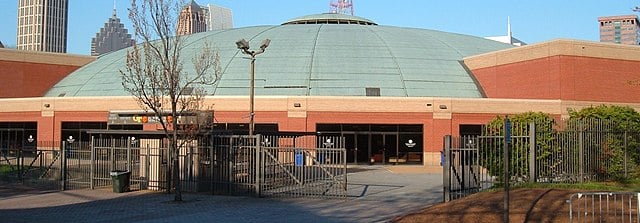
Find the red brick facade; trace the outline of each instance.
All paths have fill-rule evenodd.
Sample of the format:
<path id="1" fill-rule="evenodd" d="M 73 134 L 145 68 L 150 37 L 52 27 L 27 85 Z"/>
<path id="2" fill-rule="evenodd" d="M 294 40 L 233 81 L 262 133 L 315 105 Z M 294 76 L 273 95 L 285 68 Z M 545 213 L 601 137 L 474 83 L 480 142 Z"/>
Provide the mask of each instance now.
<path id="1" fill-rule="evenodd" d="M 552 99 L 589 101 L 635 103 L 640 102 L 640 86 L 636 85 L 640 78 L 640 61 L 630 61 L 573 56 L 553 56 L 544 58 L 473 70 L 472 71 L 488 98 L 540 99 Z"/>
<path id="2" fill-rule="evenodd" d="M 62 65 L 53 64 L 33 63 L 9 61 L 0 61 L 0 76 L 3 80 L 0 83 L 0 98 L 14 98 L 37 97 L 41 97 L 52 87 L 59 81 L 75 70 L 79 68 L 79 66 Z"/>

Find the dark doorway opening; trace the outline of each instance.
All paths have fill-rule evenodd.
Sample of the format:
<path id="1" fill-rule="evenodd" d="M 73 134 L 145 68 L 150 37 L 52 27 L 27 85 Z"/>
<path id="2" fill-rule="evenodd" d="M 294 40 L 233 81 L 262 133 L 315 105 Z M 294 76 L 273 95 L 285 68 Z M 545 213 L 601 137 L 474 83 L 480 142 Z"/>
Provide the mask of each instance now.
<path id="1" fill-rule="evenodd" d="M 422 164 L 424 147 L 423 138 L 423 124 L 410 125 L 390 124 L 317 124 L 318 135 L 336 135 L 345 137 L 345 147 L 347 151 L 347 162 L 351 164 Z"/>

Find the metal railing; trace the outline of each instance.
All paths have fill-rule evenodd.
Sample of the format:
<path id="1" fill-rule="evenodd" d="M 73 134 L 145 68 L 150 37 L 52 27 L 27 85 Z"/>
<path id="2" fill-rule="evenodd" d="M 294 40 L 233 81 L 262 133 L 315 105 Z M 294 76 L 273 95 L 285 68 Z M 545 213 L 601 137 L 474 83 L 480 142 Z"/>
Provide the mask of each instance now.
<path id="1" fill-rule="evenodd" d="M 177 169 L 182 192 L 208 192 L 214 194 L 267 196 L 346 197 L 346 152 L 343 138 L 308 135 L 300 136 L 275 136 L 207 135 L 191 141 L 181 142 Z M 54 147 L 18 147 L 0 150 L 0 179 L 10 181 L 40 185 L 48 185 L 50 189 L 66 190 L 88 188 L 92 189 L 110 187 L 112 183 L 111 171 L 130 171 L 130 190 L 170 190 L 173 186 L 170 179 L 172 168 L 172 155 L 165 139 L 105 138 L 92 137 L 90 142 L 63 142 Z"/>
<path id="2" fill-rule="evenodd" d="M 53 146 L 53 143 L 43 142 L 33 142 L 37 143 L 38 147 L 32 146 L 14 146 L 6 148 L 0 148 L 0 180 L 7 182 L 19 182 L 23 184 L 39 188 L 45 190 L 56 190 L 60 189 L 60 183 L 62 179 L 62 167 L 61 152 L 58 146 Z"/>
<path id="3" fill-rule="evenodd" d="M 569 183 L 626 179 L 630 176 L 630 172 L 640 166 L 640 133 L 619 128 L 620 124 L 607 120 L 569 120 L 554 126 L 547 126 L 534 123 L 513 123 L 511 141 L 509 145 L 509 184 L 530 183 Z M 443 154 L 443 177 L 445 201 L 452 200 L 493 187 L 501 186 L 504 181 L 504 160 L 505 136 L 500 127 L 486 127 L 479 136 L 445 136 Z"/>
<path id="4" fill-rule="evenodd" d="M 624 192 L 588 192 L 584 193 L 578 193 L 572 194 L 567 202 L 569 203 L 569 218 L 570 222 L 640 222 L 640 193 Z"/>

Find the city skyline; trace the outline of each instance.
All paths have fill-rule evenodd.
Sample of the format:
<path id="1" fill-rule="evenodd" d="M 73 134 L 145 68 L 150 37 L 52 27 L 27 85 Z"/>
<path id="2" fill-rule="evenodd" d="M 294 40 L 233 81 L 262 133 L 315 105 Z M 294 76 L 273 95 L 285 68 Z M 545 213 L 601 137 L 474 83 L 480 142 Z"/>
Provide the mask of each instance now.
<path id="1" fill-rule="evenodd" d="M 631 9 L 640 4 L 638 0 L 626 0 L 616 1 L 617 4 L 605 4 L 601 1 L 594 0 L 557 2 L 548 0 L 522 3 L 503 0 L 494 0 L 478 2 L 446 2 L 412 1 L 390 4 L 386 1 L 378 0 L 354 1 L 355 15 L 373 20 L 381 25 L 431 29 L 476 36 L 480 37 L 506 35 L 507 29 L 507 17 L 511 18 L 513 36 L 529 44 L 562 38 L 599 41 L 598 17 L 607 16 L 636 14 Z M 260 1 L 256 0 L 234 1 L 226 0 L 210 1 L 202 0 L 196 2 L 201 5 L 214 4 L 233 10 L 234 28 L 263 25 L 277 25 L 289 19 L 301 16 L 329 12 L 329 0 L 305 1 L 284 0 L 280 1 Z M 104 23 L 111 15 L 113 7 L 113 0 L 101 0 L 91 1 L 69 0 L 69 20 L 67 52 L 73 54 L 89 55 L 91 50 L 91 39 Z M 0 9 L 0 18 L 5 21 L 0 30 L 0 41 L 7 47 L 16 47 L 17 1 L 6 0 Z M 131 2 L 127 0 L 116 0 L 116 7 L 126 28 L 132 30 L 126 14 L 126 10 Z M 87 8 L 92 8 L 95 10 L 82 10 Z"/>

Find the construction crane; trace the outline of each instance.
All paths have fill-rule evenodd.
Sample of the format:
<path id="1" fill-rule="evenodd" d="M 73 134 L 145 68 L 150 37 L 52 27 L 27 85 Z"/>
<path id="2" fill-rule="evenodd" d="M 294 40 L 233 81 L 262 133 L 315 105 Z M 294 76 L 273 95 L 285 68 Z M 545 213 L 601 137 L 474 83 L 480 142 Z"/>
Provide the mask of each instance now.
<path id="1" fill-rule="evenodd" d="M 354 15 L 353 5 L 353 1 L 351 0 L 339 0 L 333 1 L 335 0 L 330 0 L 330 12 L 332 13 L 341 14 L 345 14 Z"/>

